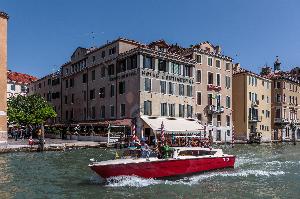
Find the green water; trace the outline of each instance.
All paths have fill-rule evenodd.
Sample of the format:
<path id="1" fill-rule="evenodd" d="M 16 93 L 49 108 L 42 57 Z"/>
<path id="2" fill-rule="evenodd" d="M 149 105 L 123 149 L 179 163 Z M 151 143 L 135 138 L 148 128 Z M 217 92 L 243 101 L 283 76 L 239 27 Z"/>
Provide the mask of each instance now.
<path id="1" fill-rule="evenodd" d="M 114 157 L 115 151 L 112 149 L 91 149 L 73 150 L 62 152 L 28 153 L 22 153 L 0 154 L 0 198 L 28 198 L 32 199 L 39 198 L 146 198 L 300 198 L 300 143 L 296 146 L 290 145 L 263 145 L 259 146 L 255 145 L 238 145 L 234 148 L 223 146 L 224 151 L 228 153 L 237 155 L 235 170 L 231 170 L 203 173 L 181 179 L 169 180 L 163 180 L 145 179 L 134 177 L 129 177 L 117 178 L 104 182 L 87 167 L 90 158 L 94 158 L 98 160 L 106 160 Z"/>

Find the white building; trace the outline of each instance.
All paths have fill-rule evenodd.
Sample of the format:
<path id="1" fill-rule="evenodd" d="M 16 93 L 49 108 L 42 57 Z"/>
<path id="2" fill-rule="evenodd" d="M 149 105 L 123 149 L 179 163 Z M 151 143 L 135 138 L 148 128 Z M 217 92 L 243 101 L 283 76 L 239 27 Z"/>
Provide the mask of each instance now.
<path id="1" fill-rule="evenodd" d="M 21 95 L 26 95 L 28 85 L 34 81 L 38 80 L 37 79 L 36 77 L 26 74 L 16 72 L 8 71 L 7 74 L 7 98 L 14 96 Z"/>

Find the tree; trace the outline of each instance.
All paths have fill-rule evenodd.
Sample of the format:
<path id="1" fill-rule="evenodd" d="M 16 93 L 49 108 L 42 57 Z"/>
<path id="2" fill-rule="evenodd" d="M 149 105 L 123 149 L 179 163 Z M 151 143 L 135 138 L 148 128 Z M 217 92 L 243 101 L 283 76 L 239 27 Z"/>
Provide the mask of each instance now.
<path id="1" fill-rule="evenodd" d="M 46 120 L 51 118 L 55 118 L 57 115 L 53 108 L 53 106 L 48 103 L 45 99 L 38 95 L 23 96 L 19 95 L 18 96 L 9 98 L 8 101 L 8 108 L 7 112 L 8 116 L 8 121 L 11 123 L 15 123 L 19 125 L 25 125 L 23 126 L 32 125 L 43 125 Z"/>
<path id="2" fill-rule="evenodd" d="M 23 126 L 34 125 L 41 125 L 41 129 L 39 131 L 39 150 L 42 151 L 44 150 L 44 122 L 48 119 L 56 117 L 57 115 L 53 108 L 45 99 L 38 95 L 25 96 L 17 95 L 19 96 L 9 98 L 8 103 L 8 108 L 7 112 L 8 116 L 8 121 L 11 123 L 15 123 L 19 125 L 25 125 Z"/>

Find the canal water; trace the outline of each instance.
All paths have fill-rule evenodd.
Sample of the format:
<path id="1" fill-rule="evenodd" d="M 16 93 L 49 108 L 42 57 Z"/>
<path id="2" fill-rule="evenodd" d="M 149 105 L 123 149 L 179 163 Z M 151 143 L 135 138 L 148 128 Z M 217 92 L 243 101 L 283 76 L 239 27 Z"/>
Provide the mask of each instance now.
<path id="1" fill-rule="evenodd" d="M 111 198 L 292 198 L 300 198 L 300 143 L 296 146 L 286 144 L 280 145 L 236 145 L 233 149 L 228 146 L 222 146 L 225 152 L 237 155 L 235 169 L 203 173 L 179 179 L 169 180 L 144 179 L 135 177 L 129 177 L 115 178 L 105 182 L 95 174 L 87 167 L 90 158 L 94 158 L 97 160 L 105 160 L 113 158 L 115 154 L 115 150 L 111 149 L 92 149 L 70 150 L 63 152 L 25 153 L 20 153 L 0 154 L 0 198 L 27 198 L 31 199 L 44 198 Z"/>

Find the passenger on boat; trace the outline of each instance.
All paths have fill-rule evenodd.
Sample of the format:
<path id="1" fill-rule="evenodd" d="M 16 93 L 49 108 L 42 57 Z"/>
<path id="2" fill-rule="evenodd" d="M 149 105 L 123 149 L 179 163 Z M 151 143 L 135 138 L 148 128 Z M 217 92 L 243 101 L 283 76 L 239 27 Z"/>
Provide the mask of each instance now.
<path id="1" fill-rule="evenodd" d="M 169 158 L 173 156 L 173 148 L 169 147 L 169 145 L 168 144 L 164 144 L 161 148 L 162 154 L 162 158 L 164 159 Z"/>
<path id="2" fill-rule="evenodd" d="M 157 154 L 157 158 L 160 159 L 162 159 L 162 147 L 161 142 L 158 142 L 154 149 L 153 149 L 156 154 Z"/>
<path id="3" fill-rule="evenodd" d="M 150 153 L 151 152 L 149 147 L 148 144 L 147 144 L 145 139 L 142 139 L 141 142 L 141 146 L 142 158 L 146 158 L 149 159 Z"/>

